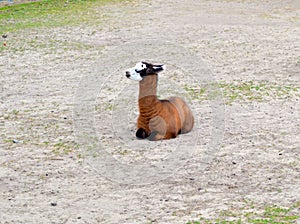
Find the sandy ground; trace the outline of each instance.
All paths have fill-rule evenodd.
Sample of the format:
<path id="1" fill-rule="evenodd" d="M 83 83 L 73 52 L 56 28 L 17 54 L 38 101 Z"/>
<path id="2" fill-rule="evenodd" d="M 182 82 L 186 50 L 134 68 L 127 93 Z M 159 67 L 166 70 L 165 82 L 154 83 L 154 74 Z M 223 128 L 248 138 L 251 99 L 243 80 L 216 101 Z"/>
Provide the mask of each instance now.
<path id="1" fill-rule="evenodd" d="M 299 3 L 295 1 L 180 1 L 160 0 L 156 1 L 137 1 L 96 8 L 99 17 L 93 24 L 45 29 L 27 30 L 9 34 L 7 39 L 8 49 L 1 51 L 0 60 L 0 112 L 0 210 L 0 223 L 182 223 L 202 217 L 215 220 L 222 212 L 243 213 L 247 211 L 261 212 L 264 207 L 271 205 L 289 207 L 300 201 L 300 162 L 299 158 L 300 148 L 300 56 Z M 157 60 L 167 64 L 169 69 L 160 76 L 160 96 L 179 94 L 188 99 L 196 118 L 196 126 L 192 132 L 177 139 L 160 142 L 138 141 L 134 138 L 138 84 L 123 77 L 125 66 L 133 66 L 137 58 Z M 193 99 L 185 90 L 184 86 L 198 86 L 203 74 L 199 69 L 204 64 L 211 71 L 211 78 L 230 88 L 223 88 L 224 104 L 219 105 L 220 113 L 213 110 L 216 100 L 208 98 Z M 239 96 L 230 102 L 231 84 L 244 82 L 259 85 L 263 83 L 270 88 L 262 89 L 262 99 L 250 99 L 241 88 Z M 93 133 L 107 155 L 118 160 L 117 164 L 101 164 L 102 155 L 87 156 L 89 150 L 95 152 L 95 141 L 87 134 L 85 142 L 80 134 L 90 126 L 89 116 L 93 118 Z M 166 174 L 134 172 L 136 163 L 147 165 L 164 164 L 164 158 L 170 156 L 176 162 L 167 167 L 174 171 Z M 182 59 L 189 54 L 203 59 L 197 63 L 192 63 L 189 74 Z M 189 53 L 175 54 L 171 57 L 176 65 L 167 60 L 169 51 L 183 47 Z M 118 163 L 124 164 L 129 176 L 117 168 Z M 184 147 L 193 154 L 187 157 L 179 151 Z M 77 115 L 89 111 L 86 106 L 92 105 L 92 114 Z M 161 40 L 163 44 L 155 46 L 153 39 Z M 96 81 L 85 82 L 89 77 L 94 77 Z M 217 126 L 213 120 L 222 117 Z M 299 207 L 291 212 L 299 215 Z M 167 40 L 174 45 L 168 49 Z M 187 158 L 183 163 L 179 161 L 181 157 Z M 150 47 L 142 44 L 151 41 Z M 214 128 L 222 130 L 215 133 Z M 288 89 L 282 93 L 281 88 Z"/>

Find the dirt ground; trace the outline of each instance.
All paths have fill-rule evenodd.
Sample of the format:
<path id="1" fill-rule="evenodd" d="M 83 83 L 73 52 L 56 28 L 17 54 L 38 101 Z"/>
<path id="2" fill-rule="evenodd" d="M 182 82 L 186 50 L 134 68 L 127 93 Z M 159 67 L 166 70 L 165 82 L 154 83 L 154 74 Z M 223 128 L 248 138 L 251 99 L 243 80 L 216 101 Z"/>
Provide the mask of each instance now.
<path id="1" fill-rule="evenodd" d="M 9 33 L 5 41 L 9 47 L 0 53 L 0 112 L 0 223 L 184 223 L 202 218 L 234 220 L 246 213 L 261 214 L 266 206 L 290 207 L 300 202 L 300 56 L 299 1 L 202 1 L 158 0 L 154 1 L 135 1 L 111 4 L 95 9 L 99 15 L 93 23 L 42 29 L 29 29 L 15 33 Z M 139 141 L 134 138 L 137 104 L 138 83 L 125 78 L 123 73 L 127 66 L 134 66 L 137 58 L 155 60 L 167 64 L 167 68 L 159 80 L 160 97 L 179 94 L 187 99 L 196 117 L 196 125 L 192 132 L 172 140 L 159 142 Z M 198 68 L 204 64 L 210 70 L 212 79 L 218 81 L 223 95 L 220 111 L 214 111 L 215 99 L 193 97 L 190 89 L 200 87 L 198 81 L 206 75 Z M 89 117 L 93 117 L 94 132 L 106 153 L 126 167 L 131 176 L 119 175 L 116 165 L 106 164 L 97 166 L 102 157 L 98 155 L 89 160 L 86 154 L 89 150 L 95 152 L 94 142 L 88 134 L 83 142 L 77 135 L 90 127 Z M 164 159 L 170 155 L 175 162 L 168 167 L 174 170 L 169 175 L 135 172 L 135 164 L 164 164 Z M 184 58 L 189 56 L 185 51 L 203 60 L 192 64 L 190 70 L 200 75 L 187 74 Z M 180 146 L 193 147 L 192 155 L 181 164 Z M 89 96 L 93 114 L 86 113 L 81 122 L 77 113 L 85 113 L 85 101 Z M 178 45 L 179 53 L 169 56 L 171 50 Z M 225 118 L 219 123 L 214 123 L 214 115 Z M 299 207 L 292 209 L 291 214 L 300 214 Z M 249 92 L 244 86 L 251 86 L 257 89 Z M 89 77 L 94 77 L 96 81 L 84 83 Z M 260 97 L 251 97 L 255 90 Z M 166 59 L 173 58 L 176 65 Z M 181 47 L 186 50 L 179 56 Z M 147 41 L 153 43 L 146 46 Z M 207 150 L 208 145 L 214 146 Z"/>

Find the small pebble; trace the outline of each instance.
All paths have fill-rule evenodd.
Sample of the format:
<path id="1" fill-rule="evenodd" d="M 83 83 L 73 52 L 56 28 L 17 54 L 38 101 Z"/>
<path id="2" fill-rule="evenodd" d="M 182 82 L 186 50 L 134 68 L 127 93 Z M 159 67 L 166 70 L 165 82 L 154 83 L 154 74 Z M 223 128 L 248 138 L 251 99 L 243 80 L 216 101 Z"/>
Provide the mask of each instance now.
<path id="1" fill-rule="evenodd" d="M 2 37 L 3 38 L 7 38 L 9 36 L 7 34 L 3 34 Z"/>
<path id="2" fill-rule="evenodd" d="M 12 143 L 19 143 L 21 142 L 15 139 L 11 140 L 14 142 Z"/>
<path id="3" fill-rule="evenodd" d="M 55 202 L 51 202 L 51 206 L 57 206 L 57 203 Z"/>

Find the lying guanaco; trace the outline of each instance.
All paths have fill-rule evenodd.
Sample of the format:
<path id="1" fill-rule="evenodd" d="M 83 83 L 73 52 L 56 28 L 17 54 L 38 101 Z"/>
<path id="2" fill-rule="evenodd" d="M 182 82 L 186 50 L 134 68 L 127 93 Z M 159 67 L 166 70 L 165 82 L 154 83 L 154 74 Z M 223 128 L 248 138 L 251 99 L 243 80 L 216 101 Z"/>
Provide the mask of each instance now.
<path id="1" fill-rule="evenodd" d="M 184 100 L 179 97 L 172 97 L 168 99 L 159 100 L 157 96 L 157 91 L 158 73 L 166 69 L 164 65 L 155 65 L 145 62 L 139 62 L 133 68 L 129 69 L 125 72 L 126 77 L 133 80 L 139 81 L 139 97 L 138 101 L 139 109 L 139 115 L 137 123 L 137 128 L 136 137 L 140 139 L 148 138 L 150 140 L 158 140 L 176 138 L 178 134 L 186 133 L 192 130 L 194 123 L 194 117 L 190 109 Z"/>

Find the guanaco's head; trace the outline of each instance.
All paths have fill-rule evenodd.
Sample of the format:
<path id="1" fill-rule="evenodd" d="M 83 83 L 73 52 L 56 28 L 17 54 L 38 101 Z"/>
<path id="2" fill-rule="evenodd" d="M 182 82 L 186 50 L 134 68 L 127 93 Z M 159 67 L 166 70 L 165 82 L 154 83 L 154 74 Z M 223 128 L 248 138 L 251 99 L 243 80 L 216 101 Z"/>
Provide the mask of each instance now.
<path id="1" fill-rule="evenodd" d="M 126 77 L 133 80 L 140 81 L 146 76 L 150 75 L 154 75 L 164 70 L 165 70 L 165 65 L 155 65 L 145 62 L 139 62 L 133 67 L 129 69 L 125 72 Z"/>

